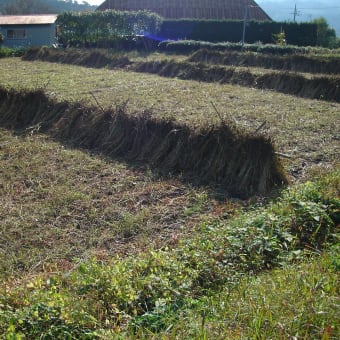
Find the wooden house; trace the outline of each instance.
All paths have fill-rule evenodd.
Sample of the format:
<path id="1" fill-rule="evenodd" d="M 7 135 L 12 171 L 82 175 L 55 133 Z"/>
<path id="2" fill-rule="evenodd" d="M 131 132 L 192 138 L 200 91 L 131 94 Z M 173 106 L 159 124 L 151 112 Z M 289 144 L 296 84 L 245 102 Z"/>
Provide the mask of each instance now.
<path id="1" fill-rule="evenodd" d="M 0 15 L 0 33 L 2 37 L 2 44 L 7 47 L 18 47 L 41 46 L 52 46 L 56 41 L 56 25 L 57 15 L 50 14 L 46 15 Z"/>

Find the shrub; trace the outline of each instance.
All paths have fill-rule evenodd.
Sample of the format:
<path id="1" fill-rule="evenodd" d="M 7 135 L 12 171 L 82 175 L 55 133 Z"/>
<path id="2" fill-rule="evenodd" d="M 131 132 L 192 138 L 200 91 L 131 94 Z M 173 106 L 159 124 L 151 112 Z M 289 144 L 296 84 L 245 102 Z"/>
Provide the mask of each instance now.
<path id="1" fill-rule="evenodd" d="M 130 12 L 132 11 L 116 11 L 115 10 L 102 12 L 101 11 L 82 13 L 72 13 L 68 12 L 59 15 L 57 21 L 59 28 L 59 42 L 65 45 L 73 46 L 94 47 L 107 47 L 117 43 L 117 41 L 123 42 L 127 40 L 131 42 L 137 35 L 146 33 L 155 34 L 158 30 L 162 19 L 158 15 L 144 11 Z"/>
<path id="2" fill-rule="evenodd" d="M 10 48 L 3 46 L 1 46 L 0 49 L 0 58 L 13 57 L 19 57 L 23 56 L 26 52 L 27 48 Z"/>
<path id="3" fill-rule="evenodd" d="M 211 50 L 224 51 L 245 51 L 278 55 L 300 54 L 319 53 L 323 52 L 327 53 L 331 52 L 327 49 L 323 49 L 310 47 L 303 47 L 288 45 L 283 46 L 272 44 L 265 44 L 259 43 L 242 45 L 241 43 L 224 42 L 218 43 L 213 43 L 206 41 L 185 40 L 173 41 L 163 41 L 159 43 L 159 49 L 165 51 L 183 53 L 191 53 L 203 48 Z"/>
<path id="4" fill-rule="evenodd" d="M 183 39 L 214 42 L 223 42 L 227 41 L 234 42 L 239 42 L 242 38 L 243 24 L 243 20 L 212 20 L 183 19 L 179 20 L 163 20 L 159 36 L 165 39 L 175 39 L 173 40 Z M 258 21 L 247 21 L 246 42 L 253 43 L 260 41 L 266 44 L 273 43 L 273 34 L 277 34 L 284 30 L 286 37 L 287 43 L 292 45 L 309 46 L 315 46 L 317 39 L 317 25 L 314 23 L 305 23 Z"/>

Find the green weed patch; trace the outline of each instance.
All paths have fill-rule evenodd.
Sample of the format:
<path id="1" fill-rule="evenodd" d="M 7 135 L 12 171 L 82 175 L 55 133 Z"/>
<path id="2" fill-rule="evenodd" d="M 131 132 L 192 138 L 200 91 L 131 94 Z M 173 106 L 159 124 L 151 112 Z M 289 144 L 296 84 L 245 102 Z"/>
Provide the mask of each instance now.
<path id="1" fill-rule="evenodd" d="M 127 330 L 131 335 L 137 332 L 163 332 L 191 311 L 199 312 L 201 302 L 212 297 L 221 290 L 230 292 L 223 299 L 227 303 L 237 295 L 240 279 L 245 278 L 249 275 L 301 260 L 324 249 L 333 243 L 338 242 L 340 200 L 334 196 L 334 192 L 339 192 L 338 182 L 339 174 L 335 173 L 318 182 L 310 182 L 284 191 L 281 197 L 266 207 L 259 208 L 255 211 L 244 212 L 231 220 L 217 220 L 213 222 L 203 223 L 194 235 L 179 242 L 176 248 L 146 251 L 137 257 L 117 258 L 106 263 L 96 260 L 85 262 L 75 262 L 73 269 L 64 275 L 52 275 L 47 278 L 39 277 L 17 286 L 3 285 L 0 291 L 0 302 L 2 309 L 0 316 L 0 329 L 3 335 L 25 335 L 29 337 L 35 334 L 49 334 L 46 325 L 50 316 L 54 314 L 54 336 L 61 336 L 66 329 L 70 334 L 88 334 L 93 337 L 99 334 L 122 334 Z M 261 323 L 258 315 L 258 324 L 251 326 L 251 320 L 246 321 L 253 335 L 267 329 L 268 323 Z M 299 328 L 307 334 L 315 334 L 316 329 L 304 330 L 301 324 Z M 235 317 L 235 321 L 245 322 L 243 314 Z M 332 185 L 331 190 L 324 187 L 326 182 Z M 205 327 L 206 318 L 201 326 Z M 297 233 L 297 226 L 302 228 Z M 208 332 L 209 328 L 200 331 Z M 333 289 L 329 286 L 329 293 Z"/>
<path id="2" fill-rule="evenodd" d="M 47 132 L 60 139 L 81 147 L 102 152 L 113 157 L 120 157 L 130 161 L 146 162 L 151 166 L 161 170 L 165 174 L 169 173 L 180 174 L 190 180 L 197 179 L 197 183 L 216 184 L 226 189 L 235 195 L 247 196 L 257 193 L 265 193 L 287 182 L 272 145 L 270 141 L 262 136 L 248 135 L 239 131 L 230 124 L 224 123 L 217 127 L 204 128 L 196 131 L 186 126 L 174 122 L 154 119 L 146 111 L 136 115 L 127 115 L 125 111 L 125 105 L 118 107 L 114 110 L 101 112 L 94 108 L 86 108 L 79 104 L 57 103 L 47 98 L 43 92 L 23 92 L 10 91 L 2 89 L 0 93 L 0 97 L 2 104 L 0 109 L 1 115 L 0 121 L 3 127 L 17 130 L 36 129 L 42 132 Z"/>
<path id="3" fill-rule="evenodd" d="M 338 339 L 340 332 L 338 321 L 339 317 L 338 305 L 339 301 L 338 271 L 333 264 L 337 257 L 338 247 L 334 247 L 330 252 L 309 261 L 286 266 L 254 276 L 245 276 L 236 287 L 232 288 L 225 287 L 212 296 L 206 296 L 193 302 L 179 317 L 168 332 L 164 331 L 151 338 L 155 339 L 169 334 L 170 339 L 181 338 L 200 339 L 204 338 L 229 339 L 250 339 L 257 338 L 286 339 L 292 337 L 301 337 L 321 339 Z M 140 328 L 139 337 L 146 339 L 151 336 L 146 328 Z"/>
<path id="4" fill-rule="evenodd" d="M 0 58 L 17 57 L 22 57 L 27 52 L 27 48 L 9 48 L 4 46 L 0 46 Z"/>

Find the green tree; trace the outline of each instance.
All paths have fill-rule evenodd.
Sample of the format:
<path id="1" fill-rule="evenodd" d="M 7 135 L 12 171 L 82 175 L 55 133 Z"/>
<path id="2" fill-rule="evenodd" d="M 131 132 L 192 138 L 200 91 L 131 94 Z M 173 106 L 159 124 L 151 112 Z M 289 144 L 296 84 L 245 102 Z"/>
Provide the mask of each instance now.
<path id="1" fill-rule="evenodd" d="M 317 24 L 317 44 L 320 46 L 325 47 L 332 48 L 340 46 L 339 43 L 339 39 L 337 39 L 335 30 L 330 27 L 326 19 L 322 17 L 316 19 L 315 20 L 314 18 L 313 23 Z"/>
<path id="2" fill-rule="evenodd" d="M 51 13 L 51 9 L 49 7 L 39 0 L 15 0 L 5 4 L 2 10 L 3 14 L 11 15 L 24 14 L 40 14 Z"/>
<path id="3" fill-rule="evenodd" d="M 90 5 L 87 1 L 63 0 L 20 0 L 22 1 L 14 0 L 0 0 L 0 14 L 32 14 L 55 13 L 72 12 L 94 11 L 98 7 Z"/>

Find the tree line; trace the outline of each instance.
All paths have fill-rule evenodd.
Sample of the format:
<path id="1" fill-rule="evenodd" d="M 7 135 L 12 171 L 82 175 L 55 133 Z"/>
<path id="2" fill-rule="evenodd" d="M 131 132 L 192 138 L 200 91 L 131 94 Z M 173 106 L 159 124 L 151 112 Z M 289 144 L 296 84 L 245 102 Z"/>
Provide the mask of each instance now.
<path id="1" fill-rule="evenodd" d="M 37 14 L 60 13 L 70 11 L 78 11 L 76 12 L 96 10 L 96 6 L 91 6 L 88 2 L 84 1 L 80 2 L 73 0 L 64 0 L 66 1 L 58 0 L 0 0 L 0 14 L 4 15 Z"/>

